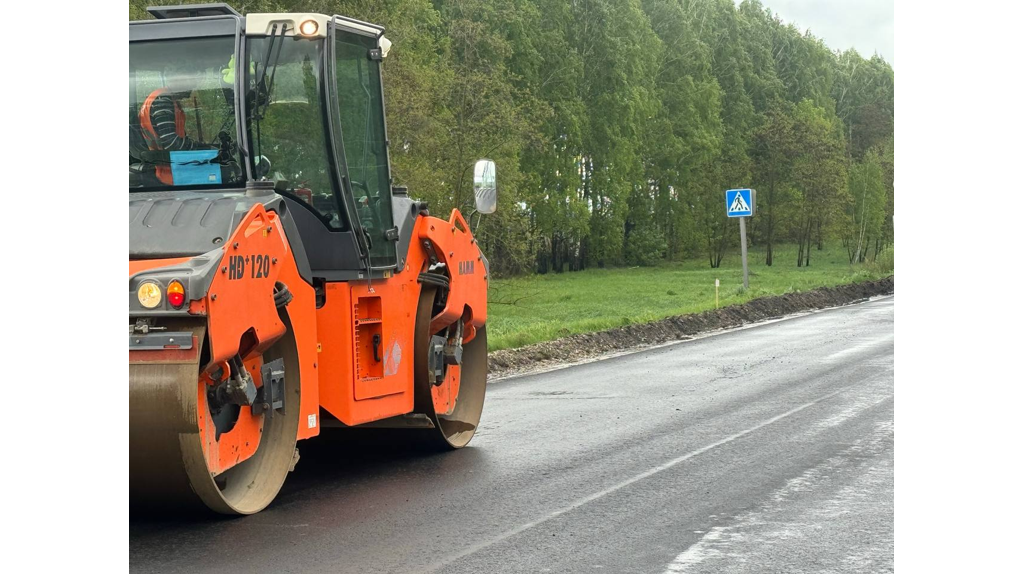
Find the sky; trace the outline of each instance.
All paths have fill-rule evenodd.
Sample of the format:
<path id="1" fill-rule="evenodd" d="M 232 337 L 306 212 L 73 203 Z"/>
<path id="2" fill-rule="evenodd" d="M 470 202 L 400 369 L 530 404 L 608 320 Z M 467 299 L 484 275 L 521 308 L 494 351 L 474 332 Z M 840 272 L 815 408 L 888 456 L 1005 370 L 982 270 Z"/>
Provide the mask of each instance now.
<path id="1" fill-rule="evenodd" d="M 769 8 L 785 22 L 794 24 L 802 31 L 810 30 L 814 36 L 822 38 L 829 48 L 843 50 L 853 47 L 865 58 L 869 58 L 876 52 L 894 66 L 894 11 L 893 0 L 761 0 L 762 4 Z"/>

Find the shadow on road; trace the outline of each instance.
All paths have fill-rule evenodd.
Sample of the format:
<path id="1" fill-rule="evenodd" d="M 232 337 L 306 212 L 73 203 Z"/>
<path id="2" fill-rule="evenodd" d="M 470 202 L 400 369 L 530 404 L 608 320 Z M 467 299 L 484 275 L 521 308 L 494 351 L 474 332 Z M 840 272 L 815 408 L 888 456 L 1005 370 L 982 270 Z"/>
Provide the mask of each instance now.
<path id="1" fill-rule="evenodd" d="M 295 505 L 315 505 L 318 499 L 335 496 L 344 491 L 371 490 L 383 481 L 402 484 L 411 489 L 421 488 L 443 476 L 447 482 L 482 463 L 483 451 L 470 446 L 459 451 L 439 451 L 429 445 L 417 431 L 381 429 L 325 429 L 320 436 L 298 442 L 300 460 L 275 500 L 263 513 L 279 508 Z M 130 512 L 130 533 L 132 537 L 182 528 L 231 522 L 238 519 L 205 512 L 174 513 L 164 510 L 159 513 L 133 508 Z"/>

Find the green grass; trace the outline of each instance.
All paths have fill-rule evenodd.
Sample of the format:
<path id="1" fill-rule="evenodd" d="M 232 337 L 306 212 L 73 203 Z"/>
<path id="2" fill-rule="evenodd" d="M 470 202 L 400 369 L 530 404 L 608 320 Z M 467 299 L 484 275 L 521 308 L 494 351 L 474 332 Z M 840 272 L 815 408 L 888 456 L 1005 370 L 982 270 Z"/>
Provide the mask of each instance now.
<path id="1" fill-rule="evenodd" d="M 711 269 L 706 260 L 693 260 L 647 268 L 592 269 L 576 273 L 550 274 L 494 280 L 489 289 L 488 345 L 490 350 L 513 348 L 579 333 L 597 331 L 624 325 L 654 321 L 670 316 L 704 311 L 715 307 L 715 278 L 720 279 L 719 306 L 742 303 L 761 296 L 781 294 L 880 278 L 890 274 L 883 265 L 850 265 L 844 248 L 838 244 L 811 252 L 811 267 L 796 268 L 796 246 L 778 246 L 774 266 L 765 267 L 763 248 L 749 252 L 750 274 L 750 290 L 743 292 L 741 259 L 738 253 L 727 255 L 719 269 Z"/>

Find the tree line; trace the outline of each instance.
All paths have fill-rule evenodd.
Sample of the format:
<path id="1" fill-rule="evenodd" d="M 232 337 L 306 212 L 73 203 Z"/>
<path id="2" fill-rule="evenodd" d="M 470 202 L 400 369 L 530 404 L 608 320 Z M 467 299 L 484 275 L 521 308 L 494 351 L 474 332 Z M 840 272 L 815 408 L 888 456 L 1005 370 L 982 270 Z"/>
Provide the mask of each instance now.
<path id="1" fill-rule="evenodd" d="M 738 246 L 737 226 L 724 215 L 724 190 L 737 187 L 757 188 L 757 214 L 749 222 L 750 243 L 767 264 L 809 265 L 826 241 L 842 241 L 853 263 L 872 259 L 893 243 L 894 76 L 892 66 L 876 55 L 866 59 L 853 50 L 833 51 L 819 39 L 785 22 L 756 0 L 622 0 L 237 0 L 228 2 L 241 12 L 303 11 L 345 15 L 384 25 L 394 45 L 383 68 L 394 179 L 441 215 L 453 207 L 472 212 L 471 162 L 485 156 L 498 165 L 499 210 L 473 224 L 495 271 L 502 274 L 573 271 L 596 266 L 655 264 L 660 261 L 700 256 L 716 268 L 727 251 Z M 775 247 L 781 243 L 798 245 L 796 261 L 776 261 Z M 130 0 L 130 18 L 144 18 L 146 2 Z"/>

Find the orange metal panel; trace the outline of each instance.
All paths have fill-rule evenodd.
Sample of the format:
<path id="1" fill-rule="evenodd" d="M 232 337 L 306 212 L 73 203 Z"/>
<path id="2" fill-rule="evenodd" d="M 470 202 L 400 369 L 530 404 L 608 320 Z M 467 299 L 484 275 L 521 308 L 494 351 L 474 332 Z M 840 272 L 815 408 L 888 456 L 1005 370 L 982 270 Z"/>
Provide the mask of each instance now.
<path id="1" fill-rule="evenodd" d="M 369 287 L 365 281 L 346 283 L 330 283 L 325 286 L 326 304 L 317 312 L 321 350 L 321 404 L 327 411 L 347 425 L 354 425 L 411 412 L 413 407 L 412 347 L 416 301 L 419 286 L 410 272 L 375 281 Z M 373 358 L 372 336 L 375 332 L 381 335 L 377 361 Z"/>
<path id="2" fill-rule="evenodd" d="M 250 407 L 241 407 L 236 424 L 228 431 L 216 438 L 216 427 L 206 403 L 207 399 L 206 389 L 212 382 L 205 374 L 198 379 L 198 405 L 197 412 L 203 415 L 198 417 L 199 434 L 204 444 L 203 452 L 207 466 L 211 473 L 218 474 L 251 457 L 257 450 L 263 429 L 264 416 L 252 415 Z M 257 387 L 263 386 L 261 371 L 262 360 L 258 357 L 244 362 Z"/>
<path id="3" fill-rule="evenodd" d="M 185 257 L 181 258 L 160 259 L 144 260 L 129 260 L 129 277 L 137 273 L 160 267 L 177 265 L 188 261 L 192 257 Z"/>
<path id="4" fill-rule="evenodd" d="M 350 283 L 354 308 L 353 329 L 356 353 L 355 397 L 357 401 L 401 393 L 407 394 L 410 399 L 408 403 L 411 411 L 413 387 L 413 364 L 415 317 L 419 294 L 419 285 L 411 272 L 398 273 L 387 279 L 370 284 L 360 281 Z M 374 356 L 372 337 L 375 333 L 380 336 L 376 360 Z M 376 312 L 365 307 L 373 307 L 373 301 L 381 301 L 379 317 L 372 317 Z"/>
<path id="5" fill-rule="evenodd" d="M 458 210 L 453 210 L 448 223 L 433 217 L 421 218 L 414 233 L 422 240 L 427 239 L 434 244 L 437 257 L 446 264 L 451 276 L 451 282 L 446 308 L 431 320 L 431 331 L 435 332 L 463 317 L 472 328 L 466 330 L 464 342 L 471 341 L 475 333 L 475 327 L 484 326 L 487 318 L 487 274 L 480 251 L 466 221 Z"/>
<path id="6" fill-rule="evenodd" d="M 287 252 L 287 246 L 280 223 L 258 203 L 246 215 L 224 247 L 225 254 L 210 286 L 207 302 L 209 322 L 208 333 L 212 362 L 226 361 L 239 352 L 243 335 L 255 342 L 252 349 L 241 349 L 246 355 L 259 354 L 287 331 L 273 303 L 274 286 Z"/>
<path id="7" fill-rule="evenodd" d="M 287 311 L 299 358 L 300 373 L 286 373 L 286 377 L 298 376 L 300 380 L 300 418 L 297 435 L 300 440 L 319 433 L 319 406 L 316 343 L 315 295 L 313 289 L 300 276 L 280 221 L 274 213 L 267 211 L 258 203 L 247 214 L 223 248 L 225 254 L 205 301 L 208 317 L 208 332 L 212 362 L 228 360 L 238 352 L 243 335 L 255 345 L 246 354 L 248 359 L 263 352 L 287 330 L 273 302 L 274 285 L 277 280 L 286 284 L 293 296 Z"/>
<path id="8" fill-rule="evenodd" d="M 346 283 L 327 283 L 325 287 L 325 305 L 316 311 L 319 352 L 319 394 L 321 405 L 330 413 L 347 424 L 351 417 L 351 404 L 353 400 L 351 390 L 353 377 L 352 366 L 352 345 L 350 292 Z"/>
<path id="9" fill-rule="evenodd" d="M 317 328 L 316 297 L 314 289 L 300 276 L 293 254 L 281 227 L 279 237 L 285 242 L 286 254 L 281 263 L 277 280 L 286 284 L 293 296 L 293 301 L 286 307 L 298 354 L 300 369 L 301 398 L 300 417 L 297 433 L 297 440 L 316 436 L 320 432 L 319 409 L 320 402 L 319 391 L 319 362 L 320 356 L 317 351 Z M 274 213 L 270 213 L 275 226 L 281 226 Z"/>

